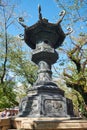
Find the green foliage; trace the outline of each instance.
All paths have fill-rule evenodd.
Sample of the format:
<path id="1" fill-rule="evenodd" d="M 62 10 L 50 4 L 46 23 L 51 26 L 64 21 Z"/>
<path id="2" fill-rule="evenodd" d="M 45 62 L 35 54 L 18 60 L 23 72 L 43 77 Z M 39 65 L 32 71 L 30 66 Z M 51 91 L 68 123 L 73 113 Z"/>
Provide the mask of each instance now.
<path id="1" fill-rule="evenodd" d="M 30 59 L 29 61 L 31 55 L 29 51 L 28 53 L 28 49 L 24 48 L 24 44 L 26 44 L 20 40 L 21 39 L 15 38 L 15 43 L 9 47 L 9 53 L 8 53 L 10 65 L 9 66 L 10 70 L 16 75 L 18 81 L 22 83 L 31 84 L 31 85 L 35 82 L 37 75 L 37 66 L 31 62 L 30 63 Z M 12 49 L 13 48 L 15 49 Z"/>
<path id="2" fill-rule="evenodd" d="M 76 100 L 78 100 L 78 108 L 76 107 L 77 109 L 81 108 L 82 115 L 85 115 L 87 118 L 87 110 L 85 109 L 85 105 L 87 105 L 87 38 L 86 29 L 85 29 L 87 26 L 86 20 L 87 22 L 87 17 L 85 13 L 86 11 L 86 1 L 82 0 L 81 1 L 77 0 L 70 1 L 66 0 L 67 1 L 61 0 L 56 0 L 57 4 L 57 6 L 66 11 L 66 15 L 64 20 L 63 21 L 63 27 L 65 24 L 65 28 L 67 26 L 71 26 L 73 29 L 74 30 L 72 35 L 74 36 L 69 36 L 68 42 L 67 40 L 59 50 L 61 53 L 61 54 L 65 53 L 67 57 L 67 58 L 64 62 L 64 66 L 65 68 L 63 72 L 63 77 L 66 82 L 67 86 L 73 89 L 76 96 L 75 97 L 77 96 Z M 79 35 L 79 36 L 77 39 L 76 37 Z M 67 20 L 67 24 L 66 26 L 66 22 Z M 69 41 L 69 45 L 68 43 Z"/>
<path id="3" fill-rule="evenodd" d="M 0 91 L 1 89 L 0 94 L 1 96 L 0 101 L 0 106 L 1 104 L 0 108 L 12 107 L 13 106 L 18 105 L 18 101 L 17 103 L 16 98 L 19 96 L 21 98 L 24 96 L 28 89 L 29 84 L 32 85 L 35 81 L 37 77 L 37 69 L 36 65 L 35 65 L 31 62 L 29 60 L 29 56 L 31 55 L 30 52 L 29 53 L 27 49 L 26 51 L 26 46 L 24 47 L 25 42 L 24 44 L 19 38 L 11 36 L 12 35 L 8 35 L 8 41 L 9 45 L 8 50 L 8 58 L 6 66 L 6 71 L 5 76 L 3 81 L 0 85 Z M 3 72 L 3 63 L 5 58 L 5 54 L 4 51 L 5 53 L 4 49 L 5 51 L 5 46 L 2 45 L 4 44 L 4 42 L 0 42 L 1 49 L 2 49 L 3 46 L 3 49 L 3 51 L 1 51 L 0 56 L 0 62 L 1 60 L 0 69 L 0 76 L 2 76 Z M 16 94 L 14 91 L 15 88 L 16 90 L 17 82 L 21 82 L 24 87 L 25 85 L 25 88 L 23 94 L 19 95 L 18 92 Z M 1 38 L 1 41 L 3 41 L 3 35 Z M 10 79 L 6 79 L 6 74 L 7 76 L 8 74 L 7 78 L 9 78 Z M 12 76 L 9 75 L 10 73 Z"/>
<path id="4" fill-rule="evenodd" d="M 80 38 L 72 38 L 72 40 L 74 39 L 75 42 L 76 40 L 76 42 L 71 50 L 65 50 L 64 48 L 64 51 L 67 55 L 69 59 L 69 64 L 67 64 L 67 68 L 65 68 L 63 73 L 64 77 L 64 79 L 66 82 L 67 87 L 69 87 L 75 90 L 74 92 L 76 93 L 76 92 L 78 93 L 74 95 L 77 95 L 78 104 L 78 106 L 81 111 L 82 115 L 87 117 L 87 111 L 85 107 L 87 104 L 87 56 L 86 58 L 87 50 L 87 45 L 85 45 L 87 37 L 87 35 L 85 35 L 83 36 L 78 37 Z M 60 50 L 63 51 L 63 48 Z M 71 42 L 72 44 L 74 43 L 72 42 Z M 78 96 L 79 93 L 80 96 Z"/>
<path id="5" fill-rule="evenodd" d="M 6 81 L 2 84 L 0 84 L 0 109 L 8 108 L 18 105 L 18 102 L 16 100 L 16 94 L 13 90 L 14 82 L 6 82 Z"/>
<path id="6" fill-rule="evenodd" d="M 30 83 L 31 86 L 36 79 L 37 72 L 37 68 L 34 64 L 29 61 L 30 55 L 30 54 L 26 48 L 25 43 L 20 40 L 20 38 L 16 37 L 13 36 L 8 33 L 9 29 L 9 27 L 17 21 L 18 15 L 17 17 L 14 11 L 16 6 L 12 0 L 9 5 L 9 1 L 5 0 L 3 3 L 3 0 L 1 1 L 0 12 L 0 17 L 3 19 L 0 19 L 0 109 L 1 109 L 18 105 L 17 98 L 17 96 L 20 96 L 15 90 L 18 88 L 16 87 L 18 82 L 21 82 L 24 87 L 25 85 L 25 92 L 26 92 Z M 23 95 L 26 93 L 21 94 Z"/>
<path id="7" fill-rule="evenodd" d="M 79 106 L 79 109 L 82 114 L 83 118 L 86 117 L 87 119 L 87 111 L 86 106 L 83 101 Z"/>

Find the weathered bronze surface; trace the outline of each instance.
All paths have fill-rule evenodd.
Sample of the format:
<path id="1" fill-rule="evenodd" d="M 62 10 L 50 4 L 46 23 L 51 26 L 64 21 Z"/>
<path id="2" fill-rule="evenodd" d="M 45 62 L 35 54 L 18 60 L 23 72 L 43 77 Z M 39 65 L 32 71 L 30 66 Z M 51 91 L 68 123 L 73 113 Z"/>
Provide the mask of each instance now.
<path id="1" fill-rule="evenodd" d="M 56 62 L 58 58 L 58 54 L 55 49 L 59 47 L 62 43 L 64 41 L 65 35 L 61 27 L 60 23 L 62 20 L 64 16 L 64 13 L 63 15 L 59 21 L 55 24 L 51 23 L 49 23 L 47 19 L 43 19 L 42 16 L 41 12 L 41 8 L 39 5 L 39 21 L 35 24 L 30 27 L 28 27 L 22 23 L 21 24 L 25 29 L 24 37 L 25 43 L 26 41 L 27 45 L 33 49 L 32 54 L 32 61 L 38 65 L 39 67 L 38 73 L 38 77 L 32 88 L 29 89 L 28 94 L 25 98 L 23 98 L 20 104 L 20 111 L 19 116 L 24 117 L 64 117 L 73 116 L 73 113 L 72 104 L 68 98 L 67 100 L 64 96 L 64 91 L 59 88 L 52 80 L 52 75 L 51 66 Z M 70 108 L 70 112 L 68 108 L 68 106 Z"/>
<path id="2" fill-rule="evenodd" d="M 64 40 L 65 36 L 65 35 L 60 25 L 60 23 L 55 24 L 51 23 L 49 23 L 47 19 L 41 19 L 43 20 L 39 20 L 37 23 L 30 27 L 28 27 L 25 29 L 25 33 L 24 37 L 25 41 L 28 45 L 30 47 L 33 49 L 37 48 L 36 47 L 36 43 L 37 45 L 38 43 L 43 41 L 51 46 L 51 47 L 56 49 L 57 48 L 61 45 Z"/>

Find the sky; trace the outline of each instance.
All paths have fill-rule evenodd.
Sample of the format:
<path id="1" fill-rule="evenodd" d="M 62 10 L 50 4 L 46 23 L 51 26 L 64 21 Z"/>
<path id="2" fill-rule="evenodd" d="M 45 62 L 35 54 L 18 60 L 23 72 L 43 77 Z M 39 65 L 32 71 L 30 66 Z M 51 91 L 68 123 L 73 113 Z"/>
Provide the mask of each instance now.
<path id="1" fill-rule="evenodd" d="M 11 0 L 14 1 L 17 6 L 16 11 L 15 9 L 15 14 L 19 16 L 17 17 L 24 17 L 24 23 L 29 26 L 33 25 L 34 24 L 38 21 L 38 4 L 41 5 L 42 15 L 42 17 L 48 19 L 49 22 L 56 23 L 60 17 L 59 18 L 59 13 L 64 9 L 60 8 L 59 4 L 56 3 L 56 0 Z M 70 12 L 70 10 L 68 11 L 72 14 L 71 15 L 70 17 L 68 13 L 67 13 L 64 18 L 63 22 L 61 24 L 64 31 L 65 32 L 67 32 L 67 27 L 69 26 L 73 28 L 73 33 L 71 34 L 75 34 L 75 36 L 81 32 L 79 31 L 86 31 L 87 33 L 87 29 L 83 27 L 85 26 L 83 22 L 80 19 L 80 22 L 74 22 L 74 26 L 73 26 L 72 22 L 75 17 L 73 13 L 74 12 L 74 8 L 73 11 Z M 14 35 L 18 35 L 24 31 L 22 27 L 18 25 L 16 26 L 10 26 L 9 30 L 7 31 L 10 33 Z M 65 0 L 67 1 L 61 0 L 60 2 L 64 5 L 66 9 L 68 10 L 68 8 L 66 8 L 67 4 L 72 5 L 72 4 L 74 0 L 70 1 L 71 0 Z M 87 13 L 87 9 L 84 5 L 80 10 L 81 17 L 83 16 L 87 16 L 86 11 Z M 16 23 L 17 25 L 17 21 L 16 19 Z M 64 4 L 63 2 L 61 1 L 64 1 Z M 73 14 L 73 19 L 72 17 Z M 86 23 L 87 25 L 87 20 Z M 78 15 L 77 13 L 76 15 Z M 71 22 L 70 20 L 71 18 Z"/>
<path id="2" fill-rule="evenodd" d="M 60 17 L 59 18 L 59 13 L 63 10 L 60 8 L 59 7 L 55 1 L 56 0 L 18 0 L 16 1 L 17 5 L 18 5 L 16 10 L 15 11 L 16 15 L 17 13 L 19 17 L 24 17 L 24 23 L 29 26 L 33 25 L 34 24 L 38 21 L 39 17 L 38 19 L 38 4 L 42 6 L 41 7 L 42 17 L 48 19 L 49 22 L 56 23 Z M 84 22 L 83 24 L 80 20 L 80 22 L 74 23 L 73 29 L 73 33 L 70 35 L 73 35 L 78 36 L 76 35 L 80 33 L 80 31 L 85 32 L 87 32 L 87 29 L 85 28 L 83 27 L 85 27 Z M 13 27 L 13 26 L 10 27 L 8 32 L 14 35 L 15 36 L 19 35 L 20 33 L 24 33 L 24 31 L 23 27 L 21 27 L 18 23 L 18 25 Z M 65 17 L 63 18 L 65 19 L 66 17 L 66 21 L 61 23 L 62 29 L 65 31 L 63 32 L 67 32 L 67 28 L 69 24 L 72 28 L 70 21 L 69 20 L 68 21 L 69 17 L 67 13 Z M 87 16 L 85 9 L 86 8 L 82 8 L 80 11 L 80 14 L 86 16 Z M 71 46 L 70 42 L 68 38 L 70 37 L 68 36 L 66 37 L 64 42 L 69 42 L 68 47 Z M 68 3 L 70 4 L 69 2 L 71 2 L 71 5 L 74 0 L 70 1 L 72 0 L 67 0 L 65 1 L 64 1 L 63 5 Z M 65 58 L 65 55 L 61 56 L 63 57 L 64 56 Z M 72 17 L 71 22 L 73 19 Z M 72 12 L 71 12 L 72 14 L 74 13 Z M 62 1 L 64 0 L 60 0 Z M 18 26 L 20 27 L 17 27 Z"/>
<path id="3" fill-rule="evenodd" d="M 38 21 L 39 17 L 38 19 L 38 5 L 42 5 L 41 6 L 42 17 L 48 19 L 49 22 L 53 22 L 53 23 L 57 22 L 59 15 L 59 14 L 61 10 L 58 8 L 57 9 L 57 5 L 55 1 L 56 0 L 19 0 L 15 3 L 18 5 L 15 14 L 16 12 L 16 16 L 18 14 L 19 17 L 24 17 L 24 21 L 25 19 L 24 23 L 29 26 L 33 25 L 34 24 Z M 13 26 L 10 27 L 8 32 L 14 35 L 14 34 L 17 35 L 20 33 L 23 33 L 23 28 L 20 26 L 20 28 L 18 28 L 16 27 L 20 25 L 18 25 L 16 26 L 13 27 Z"/>
<path id="4" fill-rule="evenodd" d="M 35 24 L 33 23 L 37 22 L 38 18 L 38 4 L 41 5 L 42 11 L 42 16 L 48 19 L 49 19 L 50 22 L 53 22 L 56 15 L 58 15 L 59 11 L 58 13 L 58 9 L 55 1 L 53 0 L 26 0 L 26 2 L 23 0 L 21 0 L 21 2 L 20 7 L 23 12 L 24 9 L 27 13 L 28 14 L 30 15 L 29 22 L 29 24 Z"/>
<path id="5" fill-rule="evenodd" d="M 41 7 L 42 17 L 48 19 L 49 22 L 56 23 L 60 17 L 59 18 L 59 13 L 63 10 L 59 5 L 58 6 L 56 2 L 55 1 L 57 0 L 17 0 L 16 3 L 18 5 L 16 9 L 16 15 L 17 13 L 19 17 L 24 17 L 24 23 L 29 26 L 30 26 L 34 24 L 38 21 L 39 17 L 38 19 L 38 4 L 42 6 Z M 73 27 L 72 26 L 72 22 L 73 18 L 72 19 L 71 17 L 72 17 L 74 11 L 73 9 L 73 12 L 69 12 L 72 14 L 70 18 L 70 16 L 67 13 L 64 18 L 65 20 L 66 18 L 66 22 L 64 19 L 63 21 L 61 24 L 62 25 L 62 29 L 65 31 L 63 32 L 67 32 L 67 28 L 68 26 L 72 27 L 73 28 L 73 29 L 73 33 L 71 34 L 75 34 L 75 36 L 81 32 L 79 31 L 86 31 L 87 33 L 87 29 L 83 27 L 85 26 L 80 19 L 80 22 L 75 22 Z M 16 26 L 12 27 L 12 25 L 9 29 L 9 33 L 10 32 L 14 35 L 18 35 L 19 33 L 23 33 L 23 31 L 24 31 L 22 27 L 18 28 Z M 86 16 L 87 18 L 86 12 L 87 10 L 85 8 L 87 7 L 83 7 L 80 11 L 81 17 L 84 16 Z M 71 3 L 75 0 L 70 1 L 70 0 L 63 1 L 65 0 L 60 0 L 65 2 L 64 3 L 65 7 L 68 4 L 73 4 Z M 71 18 L 71 22 L 70 20 L 67 20 Z M 19 26 L 18 24 L 17 26 Z"/>
<path id="6" fill-rule="evenodd" d="M 33 25 L 34 24 L 38 21 L 39 17 L 38 19 L 38 4 L 42 6 L 41 7 L 42 17 L 48 19 L 49 22 L 56 23 L 60 17 L 59 14 L 62 10 L 60 7 L 59 9 L 59 7 L 55 1 L 56 0 L 19 0 L 18 3 L 18 7 L 16 11 L 17 13 L 17 11 L 21 13 L 19 13 L 20 15 L 20 17 L 24 15 L 26 17 L 24 18 L 25 22 L 24 23 L 29 26 Z M 69 20 L 68 19 L 70 18 L 68 14 L 67 13 L 65 17 L 64 18 L 64 19 L 66 18 L 67 20 L 61 23 L 62 29 L 65 31 L 63 32 L 67 32 L 67 28 L 69 24 L 73 29 L 73 33 L 70 35 L 74 35 L 76 36 L 81 32 L 79 31 L 83 32 L 87 32 L 87 29 L 83 27 L 85 27 L 84 23 L 82 23 L 82 21 L 75 22 L 73 28 Z M 21 30 L 16 30 L 14 31 L 17 36 L 19 33 L 23 33 L 24 31 L 22 27 L 20 25 Z M 82 15 L 86 16 L 86 14 L 85 7 L 81 9 L 79 13 Z M 67 0 L 66 1 L 64 4 L 67 4 L 68 3 L 72 5 L 72 3 L 74 0 L 73 1 Z M 70 43 L 69 38 L 69 36 L 66 37 L 64 42 L 66 42 Z M 65 54 L 61 56 L 59 57 L 66 57 Z M 71 48 L 71 44 L 68 44 L 68 48 L 70 46 Z M 73 16 L 74 9 L 73 12 L 71 12 Z M 72 17 L 71 21 L 71 23 L 73 19 Z M 58 66 L 58 62 L 57 65 L 55 66 Z"/>
<path id="7" fill-rule="evenodd" d="M 48 19 L 49 22 L 56 23 L 60 17 L 59 18 L 59 13 L 63 10 L 58 8 L 56 3 L 55 0 L 26 0 L 26 2 L 23 0 L 21 0 L 20 7 L 20 8 L 22 12 L 26 12 L 27 15 L 28 13 L 28 17 L 25 17 L 25 21 L 26 25 L 30 26 L 34 24 L 38 21 L 39 17 L 38 19 L 38 4 L 41 5 L 41 9 L 42 17 Z M 54 71 L 53 68 L 52 70 Z M 57 65 L 58 67 L 58 64 Z"/>

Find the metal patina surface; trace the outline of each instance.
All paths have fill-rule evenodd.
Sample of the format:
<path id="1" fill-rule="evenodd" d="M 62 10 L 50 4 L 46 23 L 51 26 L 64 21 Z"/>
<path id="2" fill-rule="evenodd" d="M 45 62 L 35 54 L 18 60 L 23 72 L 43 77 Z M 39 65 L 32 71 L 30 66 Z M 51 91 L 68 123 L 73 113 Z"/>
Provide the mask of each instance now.
<path id="1" fill-rule="evenodd" d="M 28 91 L 28 95 L 24 98 L 22 100 L 20 104 L 19 115 L 21 117 L 66 117 L 73 116 L 73 113 L 72 104 L 70 100 L 65 98 L 64 95 L 64 91 L 57 86 L 52 80 L 52 75 L 51 66 L 56 62 L 58 58 L 58 54 L 55 49 L 59 47 L 62 43 L 63 42 L 66 35 L 64 33 L 61 27 L 60 23 L 62 20 L 65 14 L 66 13 L 64 13 L 56 24 L 50 23 L 49 23 L 47 19 L 43 19 L 42 16 L 41 12 L 41 8 L 39 5 L 39 21 L 35 24 L 30 27 L 28 27 L 22 23 L 21 24 L 25 29 L 24 35 L 24 39 L 27 45 L 33 49 L 32 54 L 32 61 L 38 65 L 39 67 L 38 73 L 38 77 L 36 81 L 32 87 Z M 70 111 L 69 109 L 70 107 Z"/>
<path id="2" fill-rule="evenodd" d="M 56 48 L 60 46 L 64 40 L 65 36 L 65 35 L 60 25 L 60 23 L 55 24 L 51 23 L 49 23 L 47 19 L 44 19 L 40 20 L 34 25 L 25 29 L 25 33 L 24 37 L 25 41 L 28 45 L 29 46 L 33 49 L 37 48 L 36 47 L 36 43 L 37 44 L 43 41 L 51 46 L 51 47 Z"/>

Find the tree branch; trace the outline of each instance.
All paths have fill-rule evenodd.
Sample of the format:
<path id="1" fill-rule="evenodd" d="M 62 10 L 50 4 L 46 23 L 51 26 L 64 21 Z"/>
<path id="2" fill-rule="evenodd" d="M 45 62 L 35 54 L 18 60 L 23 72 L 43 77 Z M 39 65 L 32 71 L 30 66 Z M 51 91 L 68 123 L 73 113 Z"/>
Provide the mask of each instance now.
<path id="1" fill-rule="evenodd" d="M 7 21 L 8 22 L 12 17 L 15 6 L 14 4 L 13 7 L 11 9 L 11 13 L 10 13 L 8 18 Z"/>
<path id="2" fill-rule="evenodd" d="M 5 28 L 4 26 L 5 32 L 5 48 L 6 46 L 5 51 L 5 57 L 3 65 L 3 73 L 1 77 L 1 83 L 4 83 L 4 78 L 6 73 L 6 69 L 7 59 L 8 47 L 7 34 L 7 30 L 6 26 L 7 22 L 6 24 L 6 18 L 5 9 L 3 8 L 4 17 L 5 23 Z"/>
<path id="3" fill-rule="evenodd" d="M 87 65 L 87 57 L 86 60 L 83 62 L 82 67 L 82 72 L 84 73 L 86 65 Z"/>

